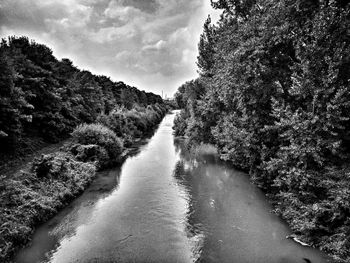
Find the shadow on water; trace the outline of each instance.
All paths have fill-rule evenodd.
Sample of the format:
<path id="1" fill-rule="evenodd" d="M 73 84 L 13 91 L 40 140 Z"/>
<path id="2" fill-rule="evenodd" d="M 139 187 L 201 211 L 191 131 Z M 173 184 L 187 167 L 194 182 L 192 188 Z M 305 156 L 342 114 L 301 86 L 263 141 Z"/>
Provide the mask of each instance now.
<path id="1" fill-rule="evenodd" d="M 247 175 L 234 169 L 223 161 L 219 160 L 218 155 L 213 151 L 190 151 L 184 147 L 183 141 L 175 138 L 174 143 L 176 151 L 180 157 L 175 166 L 173 174 L 179 184 L 183 186 L 188 195 L 187 228 L 188 237 L 196 242 L 193 252 L 197 262 L 225 262 L 250 263 L 254 262 L 285 263 L 291 262 L 310 263 L 330 262 L 327 257 L 315 249 L 301 246 L 285 237 L 291 232 L 287 225 L 279 218 L 270 212 L 272 209 L 260 190 L 251 184 Z"/>

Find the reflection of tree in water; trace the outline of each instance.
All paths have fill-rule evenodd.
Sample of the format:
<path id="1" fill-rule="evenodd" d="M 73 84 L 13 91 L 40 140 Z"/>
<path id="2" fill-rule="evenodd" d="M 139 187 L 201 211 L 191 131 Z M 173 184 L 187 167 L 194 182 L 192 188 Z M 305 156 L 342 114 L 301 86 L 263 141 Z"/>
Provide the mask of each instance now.
<path id="1" fill-rule="evenodd" d="M 188 206 L 186 218 L 186 229 L 188 237 L 193 243 L 193 253 L 195 262 L 235 262 L 244 263 L 253 262 L 288 263 L 305 262 L 310 259 L 302 256 L 312 255 L 307 253 L 295 254 L 296 251 L 302 252 L 302 250 L 293 250 L 283 242 L 286 232 L 285 228 L 278 219 L 274 220 L 268 211 L 270 207 L 265 200 L 264 195 L 250 183 L 247 176 L 233 169 L 230 165 L 217 159 L 217 155 L 205 153 L 198 151 L 191 152 L 184 146 L 182 140 L 174 140 L 175 148 L 180 160 L 176 163 L 173 174 L 176 180 L 184 189 L 188 196 Z"/>
<path id="2" fill-rule="evenodd" d="M 188 235 L 196 244 L 193 252 L 197 262 L 224 262 L 229 260 L 221 257 L 226 253 L 220 253 L 223 246 L 223 242 L 220 236 L 229 236 L 225 233 L 225 223 L 221 221 L 227 218 L 222 202 L 226 199 L 225 197 L 227 190 L 224 188 L 226 176 L 210 176 L 218 170 L 222 173 L 224 171 L 217 163 L 215 157 L 208 154 L 204 155 L 188 151 L 183 145 L 182 141 L 176 140 L 174 144 L 176 149 L 180 156 L 180 160 L 176 163 L 174 171 L 174 176 L 179 184 L 184 187 L 189 196 L 187 216 L 187 231 Z M 219 224 L 223 225 L 224 227 L 215 227 Z"/>

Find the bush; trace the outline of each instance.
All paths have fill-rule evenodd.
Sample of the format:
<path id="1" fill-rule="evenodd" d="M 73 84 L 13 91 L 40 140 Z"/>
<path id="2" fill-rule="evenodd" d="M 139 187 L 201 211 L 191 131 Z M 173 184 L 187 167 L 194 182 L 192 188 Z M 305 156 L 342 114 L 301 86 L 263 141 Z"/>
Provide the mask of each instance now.
<path id="1" fill-rule="evenodd" d="M 289 222 L 294 232 L 299 235 L 301 239 L 312 245 L 317 244 L 323 251 L 332 255 L 341 262 L 349 262 L 350 258 L 348 251 L 350 251 L 350 191 L 349 187 L 350 181 L 350 168 L 345 166 L 344 168 L 340 167 L 334 167 L 330 168 L 323 173 L 324 179 L 318 174 L 311 185 L 318 190 L 310 191 L 297 191 L 293 192 L 285 190 L 275 196 L 280 204 L 276 209 L 276 212 Z M 316 192 L 319 196 L 314 196 Z M 344 258 L 344 261 L 339 260 Z"/>
<path id="2" fill-rule="evenodd" d="M 120 137 L 124 137 L 124 132 L 127 121 L 123 113 L 122 109 L 117 108 L 110 112 L 108 115 L 104 114 L 100 114 L 97 119 L 97 122 L 107 127 L 113 131 L 114 131 L 116 135 Z"/>
<path id="3" fill-rule="evenodd" d="M 133 130 L 134 137 L 141 137 L 143 132 L 145 132 L 147 129 L 147 125 L 146 120 L 142 118 L 142 113 L 135 110 L 129 110 L 131 111 L 126 111 L 124 114 L 125 117 L 128 121 L 128 126 L 130 130 Z"/>
<path id="4" fill-rule="evenodd" d="M 107 127 L 116 133 L 116 135 L 121 137 L 125 140 L 126 137 L 130 137 L 134 138 L 139 137 L 143 134 L 141 132 L 136 125 L 135 125 L 139 117 L 134 115 L 128 116 L 130 111 L 124 108 L 119 108 L 114 110 L 108 115 L 103 114 L 98 117 L 97 120 L 98 122 Z"/>
<path id="5" fill-rule="evenodd" d="M 103 147 L 107 152 L 109 156 L 112 160 L 117 158 L 123 151 L 123 143 L 121 139 L 117 137 L 117 136 L 112 130 L 101 124 L 84 124 L 79 126 L 73 131 L 72 135 L 77 141 L 79 143 L 83 145 L 89 145 L 94 144 Z"/>
<path id="6" fill-rule="evenodd" d="M 89 145 L 85 145 L 77 144 L 72 146 L 70 150 L 75 156 L 75 157 L 78 161 L 87 162 L 96 162 L 96 165 L 98 169 L 104 168 L 105 167 L 109 165 L 110 161 L 107 151 L 102 147 L 94 144 Z"/>
<path id="7" fill-rule="evenodd" d="M 127 146 L 131 145 L 134 139 L 141 137 L 149 131 L 154 128 L 155 125 L 160 122 L 167 111 L 167 109 L 164 105 L 158 104 L 153 105 L 148 105 L 145 109 L 145 107 L 136 106 L 131 110 L 124 108 L 117 108 L 112 111 L 107 115 L 102 113 L 97 119 L 100 124 L 105 126 L 115 132 L 117 136 L 123 137 L 124 142 Z"/>
<path id="8" fill-rule="evenodd" d="M 64 152 L 58 152 L 50 154 L 43 155 L 40 157 L 34 159 L 31 170 L 37 178 L 48 178 L 53 179 L 68 180 L 77 175 L 75 173 L 83 172 L 83 170 L 87 168 L 91 170 L 94 170 L 93 166 L 85 166 L 85 164 L 75 160 L 73 156 L 68 153 Z"/>
<path id="9" fill-rule="evenodd" d="M 23 172 L 18 179 L 11 179 L 0 177 L 0 261 L 5 262 L 10 255 L 14 252 L 15 248 L 19 247 L 27 243 L 37 224 L 47 220 L 69 201 L 83 190 L 94 177 L 95 173 L 95 167 L 94 165 L 76 161 L 71 155 L 64 152 L 58 152 L 53 154 L 43 155 L 34 161 L 30 172 Z"/>
<path id="10" fill-rule="evenodd" d="M 176 114 L 174 121 L 174 125 L 173 126 L 175 136 L 185 136 L 187 128 L 187 121 L 188 117 L 186 115 L 185 111 L 181 111 L 180 113 Z"/>

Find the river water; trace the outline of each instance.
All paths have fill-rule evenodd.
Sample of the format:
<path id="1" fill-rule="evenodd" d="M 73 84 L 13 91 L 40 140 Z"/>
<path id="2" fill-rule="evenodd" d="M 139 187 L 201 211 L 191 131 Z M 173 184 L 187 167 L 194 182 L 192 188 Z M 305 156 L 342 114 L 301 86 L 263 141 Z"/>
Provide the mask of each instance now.
<path id="1" fill-rule="evenodd" d="M 325 256 L 315 249 L 304 247 L 286 238 L 291 232 L 284 222 L 270 212 L 271 208 L 261 191 L 251 184 L 247 175 L 237 171 L 218 159 L 214 152 L 209 149 L 192 154 L 185 150 L 180 140 L 175 140 L 171 132 L 175 114 L 169 114 L 164 119 L 153 137 L 137 148 L 135 154 L 127 159 L 120 167 L 100 173 L 96 179 L 86 191 L 68 207 L 51 220 L 38 228 L 34 235 L 32 244 L 18 253 L 14 261 L 20 263 L 45 262 L 65 263 L 80 262 L 223 262 L 248 263 L 327 262 Z"/>

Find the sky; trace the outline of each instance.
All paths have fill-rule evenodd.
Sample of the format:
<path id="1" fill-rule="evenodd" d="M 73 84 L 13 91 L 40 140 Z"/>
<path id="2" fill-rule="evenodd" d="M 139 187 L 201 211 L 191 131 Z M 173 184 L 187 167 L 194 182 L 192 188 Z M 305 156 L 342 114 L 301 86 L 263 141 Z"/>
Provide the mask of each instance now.
<path id="1" fill-rule="evenodd" d="M 197 46 L 204 22 L 209 13 L 215 21 L 219 16 L 219 11 L 211 9 L 210 0 L 0 0 L 0 38 L 6 38 L 11 35 L 19 36 L 24 35 L 50 47 L 57 58 L 69 58 L 78 68 L 90 70 L 94 74 L 109 76 L 113 81 L 123 81 L 127 84 L 138 87 L 139 89 L 161 94 L 171 97 L 180 85 L 187 81 L 197 77 L 196 58 L 198 54 Z"/>

